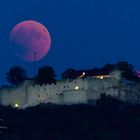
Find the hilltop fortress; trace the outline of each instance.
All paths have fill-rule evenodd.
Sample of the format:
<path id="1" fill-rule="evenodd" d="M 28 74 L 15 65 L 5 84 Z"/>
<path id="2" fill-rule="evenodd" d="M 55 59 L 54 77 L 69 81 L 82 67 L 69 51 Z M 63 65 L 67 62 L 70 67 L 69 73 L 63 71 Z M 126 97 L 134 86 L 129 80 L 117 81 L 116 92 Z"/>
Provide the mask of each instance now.
<path id="1" fill-rule="evenodd" d="M 101 94 L 104 93 L 107 95 L 109 95 L 125 102 L 133 103 L 138 104 L 136 103 L 140 103 L 140 83 L 138 82 L 132 82 L 124 80 L 121 76 L 121 72 L 119 71 L 114 71 L 107 75 L 103 75 L 91 76 L 84 78 L 80 77 L 76 79 L 72 80 L 64 80 L 56 82 L 56 84 L 50 84 L 39 86 L 41 85 L 35 85 L 30 81 L 25 81 L 24 84 L 18 87 L 10 87 L 4 88 L 4 87 L 0 89 L 0 104 L 5 106 L 9 106 L 9 105 L 13 107 L 24 108 L 28 107 L 35 106 L 41 103 L 48 103 L 61 104 L 61 105 L 65 104 L 67 105 L 84 103 L 85 104 L 91 103 L 95 103 L 96 100 L 99 99 Z"/>

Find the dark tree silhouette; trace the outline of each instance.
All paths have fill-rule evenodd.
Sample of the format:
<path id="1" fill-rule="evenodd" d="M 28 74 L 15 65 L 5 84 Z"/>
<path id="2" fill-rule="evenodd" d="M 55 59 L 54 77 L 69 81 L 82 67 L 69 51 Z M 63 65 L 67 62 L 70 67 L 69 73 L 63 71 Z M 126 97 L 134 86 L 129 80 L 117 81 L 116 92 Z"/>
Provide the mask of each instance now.
<path id="1" fill-rule="evenodd" d="M 134 67 L 126 61 L 120 61 L 116 64 L 116 68 L 122 71 L 125 71 L 126 73 L 126 71 L 130 73 L 133 73 Z"/>
<path id="2" fill-rule="evenodd" d="M 19 85 L 23 83 L 23 82 L 26 78 L 27 77 L 26 72 L 23 68 L 18 66 L 16 66 L 12 67 L 9 71 L 8 73 L 7 71 L 6 78 L 6 79 L 10 84 L 18 86 Z"/>
<path id="3" fill-rule="evenodd" d="M 68 69 L 62 73 L 61 77 L 63 78 L 61 79 L 74 79 L 75 77 L 73 75 L 75 71 L 74 69 L 70 68 Z"/>
<path id="4" fill-rule="evenodd" d="M 36 83 L 39 84 L 43 84 L 43 83 L 45 84 L 50 83 L 48 84 L 52 83 L 55 83 L 56 81 L 55 77 L 56 77 L 55 73 L 52 67 L 48 66 L 44 66 L 44 67 L 39 68 L 38 73 L 36 77 Z"/>
<path id="5" fill-rule="evenodd" d="M 135 74 L 134 67 L 126 61 L 121 61 L 116 64 L 116 69 L 120 69 L 118 70 L 122 71 L 122 77 L 128 80 L 134 81 L 138 81 L 139 79 Z"/>
<path id="6" fill-rule="evenodd" d="M 101 96 L 100 99 L 97 100 L 96 103 L 97 106 L 103 109 L 112 109 L 117 108 L 123 103 L 115 98 L 111 97 L 111 95 L 107 95 L 104 93 L 103 93 L 99 96 Z"/>
<path id="7" fill-rule="evenodd" d="M 105 64 L 105 65 L 102 69 L 106 75 L 106 72 L 108 74 L 112 71 L 114 70 L 115 66 L 114 64 L 107 64 L 109 63 Z"/>

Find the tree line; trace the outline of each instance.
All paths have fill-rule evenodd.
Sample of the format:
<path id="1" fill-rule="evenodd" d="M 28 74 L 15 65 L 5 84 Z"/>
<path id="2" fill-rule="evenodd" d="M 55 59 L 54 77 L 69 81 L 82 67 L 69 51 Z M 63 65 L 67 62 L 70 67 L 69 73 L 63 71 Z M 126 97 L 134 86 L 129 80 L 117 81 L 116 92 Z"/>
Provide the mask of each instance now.
<path id="1" fill-rule="evenodd" d="M 139 81 L 139 79 L 136 75 L 135 72 L 136 74 L 134 67 L 126 61 L 120 61 L 115 64 L 105 64 L 104 67 L 100 68 L 96 68 L 96 67 L 91 70 L 96 74 L 100 71 L 104 74 L 109 74 L 111 71 L 116 70 L 120 70 L 122 73 L 122 77 L 127 80 L 134 81 Z M 32 78 L 30 78 L 34 80 L 35 84 L 41 84 L 39 85 L 50 83 L 48 84 L 55 83 L 56 83 L 57 79 L 56 78 L 56 74 L 54 70 L 51 66 L 44 66 L 39 68 L 36 76 Z M 22 84 L 25 80 L 29 79 L 29 77 L 28 77 L 25 69 L 19 66 L 14 66 L 9 69 L 9 70 L 6 74 L 6 79 L 11 85 L 18 86 Z M 65 80 L 68 79 L 73 79 L 78 78 L 73 74 L 76 73 L 76 70 L 72 68 L 68 68 L 68 69 L 64 71 L 61 75 L 61 79 Z"/>

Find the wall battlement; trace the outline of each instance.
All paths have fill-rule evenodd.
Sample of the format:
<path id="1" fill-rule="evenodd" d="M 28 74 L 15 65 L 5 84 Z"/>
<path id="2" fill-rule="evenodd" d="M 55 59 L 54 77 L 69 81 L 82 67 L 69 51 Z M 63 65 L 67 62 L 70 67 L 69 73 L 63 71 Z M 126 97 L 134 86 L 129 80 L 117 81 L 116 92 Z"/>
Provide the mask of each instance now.
<path id="1" fill-rule="evenodd" d="M 15 88 L 1 88 L 0 91 L 0 104 L 3 105 L 7 106 L 9 105 L 15 107 L 24 108 L 37 105 L 41 103 L 45 103 L 64 104 L 76 104 L 83 103 L 87 104 L 92 101 L 93 102 L 98 99 L 100 98 L 100 94 L 105 93 L 119 99 L 127 102 L 138 103 L 140 102 L 140 85 L 139 83 L 135 84 L 129 83 L 131 84 L 126 84 L 121 77 L 119 71 L 114 71 L 116 72 L 113 72 L 109 75 L 99 75 L 101 76 L 88 77 L 84 79 L 83 78 L 79 78 L 72 80 L 67 80 L 59 81 L 55 84 L 51 84 L 35 85 L 31 84 L 31 82 L 27 81 L 25 81 L 25 83 L 19 87 Z"/>

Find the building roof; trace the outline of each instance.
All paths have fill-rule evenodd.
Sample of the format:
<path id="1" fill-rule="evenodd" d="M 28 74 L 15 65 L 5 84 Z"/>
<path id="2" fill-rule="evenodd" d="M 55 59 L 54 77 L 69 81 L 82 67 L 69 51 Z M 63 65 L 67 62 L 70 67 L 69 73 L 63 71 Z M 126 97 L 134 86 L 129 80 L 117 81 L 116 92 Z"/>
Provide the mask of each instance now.
<path id="1" fill-rule="evenodd" d="M 93 68 L 95 69 L 81 70 L 76 70 L 71 72 L 70 75 L 71 77 L 75 78 L 79 77 L 83 77 L 83 78 L 91 76 L 104 75 L 109 75 L 110 71 L 108 71 L 104 69 Z"/>

